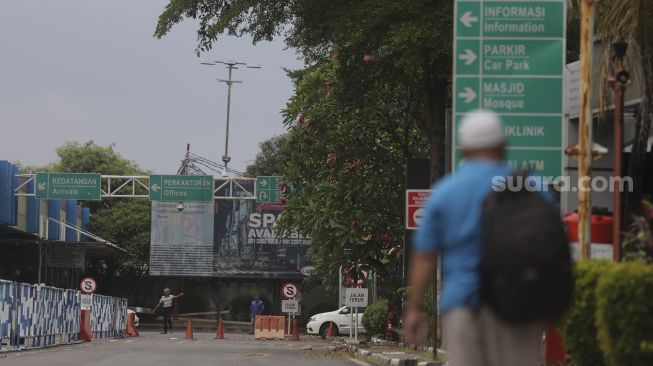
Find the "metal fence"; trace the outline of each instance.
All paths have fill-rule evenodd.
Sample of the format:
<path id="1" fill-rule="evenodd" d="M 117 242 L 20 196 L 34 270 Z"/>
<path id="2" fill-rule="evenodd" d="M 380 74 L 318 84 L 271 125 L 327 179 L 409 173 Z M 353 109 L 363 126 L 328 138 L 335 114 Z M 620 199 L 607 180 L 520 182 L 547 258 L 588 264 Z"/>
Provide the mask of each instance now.
<path id="1" fill-rule="evenodd" d="M 79 290 L 62 289 L 46 286 L 26 284 L 0 280 L 0 351 L 45 347 L 55 345 L 72 343 L 79 340 L 81 307 Z M 127 300 L 94 294 L 91 315 L 91 328 L 96 338 L 124 337 L 127 307 Z"/>
<path id="2" fill-rule="evenodd" d="M 101 295 L 93 295 L 91 311 L 91 330 L 95 338 L 115 338 L 123 337 L 126 327 L 127 299 L 110 297 Z"/>

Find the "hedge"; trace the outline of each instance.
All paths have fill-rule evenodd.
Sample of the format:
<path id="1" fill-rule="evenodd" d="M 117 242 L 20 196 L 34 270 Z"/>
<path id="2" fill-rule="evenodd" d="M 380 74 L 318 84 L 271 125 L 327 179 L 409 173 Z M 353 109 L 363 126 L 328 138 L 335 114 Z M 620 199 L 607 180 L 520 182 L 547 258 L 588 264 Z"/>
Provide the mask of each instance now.
<path id="1" fill-rule="evenodd" d="M 605 261 L 584 261 L 576 264 L 575 271 L 575 294 L 574 303 L 561 327 L 570 364 L 577 366 L 648 366 L 653 365 L 653 265 L 642 263 L 616 263 Z"/>
<path id="2" fill-rule="evenodd" d="M 653 266 L 645 263 L 623 263 L 612 267 L 600 277 L 596 291 L 597 299 L 597 314 L 598 336 L 603 353 L 609 366 L 649 366 L 653 365 Z"/>
<path id="3" fill-rule="evenodd" d="M 369 338 L 370 337 L 384 335 L 387 325 L 387 318 L 388 300 L 382 299 L 368 306 L 365 311 L 361 322 L 365 329 Z"/>
<path id="4" fill-rule="evenodd" d="M 596 316 L 596 288 L 599 278 L 613 263 L 608 261 L 583 261 L 576 264 L 574 271 L 575 283 L 574 302 L 572 307 L 567 314 L 566 318 L 562 325 L 562 333 L 565 340 L 565 347 L 570 360 L 576 366 L 606 366 L 603 357 L 597 337 Z"/>

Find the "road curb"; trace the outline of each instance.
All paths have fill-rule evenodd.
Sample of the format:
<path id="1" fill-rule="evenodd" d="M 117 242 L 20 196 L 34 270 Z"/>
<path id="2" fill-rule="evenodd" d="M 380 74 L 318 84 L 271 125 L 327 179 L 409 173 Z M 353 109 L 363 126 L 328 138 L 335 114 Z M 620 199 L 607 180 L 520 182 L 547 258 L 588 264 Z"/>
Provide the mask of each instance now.
<path id="1" fill-rule="evenodd" d="M 384 354 L 371 352 L 371 351 L 360 348 L 354 345 L 345 345 L 346 349 L 348 350 L 356 356 L 364 358 L 369 358 L 385 365 L 396 366 L 442 366 L 446 363 L 443 361 L 419 361 L 416 357 L 408 358 L 394 358 Z M 440 352 L 444 351 L 438 350 Z"/>

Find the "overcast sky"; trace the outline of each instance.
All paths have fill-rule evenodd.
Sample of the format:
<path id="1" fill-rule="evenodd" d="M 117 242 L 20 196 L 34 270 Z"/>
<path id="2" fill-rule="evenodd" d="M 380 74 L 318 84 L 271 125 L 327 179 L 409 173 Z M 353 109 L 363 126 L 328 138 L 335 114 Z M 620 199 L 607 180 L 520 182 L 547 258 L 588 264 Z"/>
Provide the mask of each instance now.
<path id="1" fill-rule="evenodd" d="M 162 41 L 152 37 L 158 16 L 166 4 L 167 0 L 56 0 L 0 0 L 0 160 L 19 161 L 33 165 L 41 165 L 56 160 L 55 148 L 70 140 L 82 142 L 92 140 L 104 146 L 115 142 L 117 151 L 143 168 L 159 173 L 175 173 L 184 154 L 186 142 L 191 143 L 191 152 L 219 162 L 224 151 L 226 103 L 226 85 L 215 80 L 227 76 L 225 66 L 203 66 L 194 51 L 196 45 L 195 22 L 191 20 L 177 25 Z M 240 69 L 234 71 L 234 79 L 244 82 L 233 86 L 232 96 L 229 152 L 232 158 L 231 167 L 242 171 L 258 152 L 258 143 L 284 131 L 280 112 L 294 89 L 281 67 L 297 69 L 302 65 L 293 50 L 285 50 L 282 40 L 253 46 L 249 39 L 230 38 L 220 40 L 210 53 L 203 55 L 201 59 L 232 59 L 261 64 L 263 69 Z"/>

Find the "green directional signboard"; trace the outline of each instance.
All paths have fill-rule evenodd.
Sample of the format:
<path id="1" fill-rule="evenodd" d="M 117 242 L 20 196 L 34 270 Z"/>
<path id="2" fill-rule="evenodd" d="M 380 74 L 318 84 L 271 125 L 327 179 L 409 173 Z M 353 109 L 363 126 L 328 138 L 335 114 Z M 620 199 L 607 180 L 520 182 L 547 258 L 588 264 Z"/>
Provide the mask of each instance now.
<path id="1" fill-rule="evenodd" d="M 101 200 L 101 175 L 96 173 L 37 173 L 35 180 L 35 194 L 37 199 L 81 200 Z"/>
<path id="2" fill-rule="evenodd" d="M 455 7 L 454 74 L 453 104 L 455 115 L 453 133 L 453 157 L 456 167 L 460 163 L 461 153 L 458 143 L 457 132 L 459 124 L 467 113 L 480 108 L 496 111 L 503 120 L 508 141 L 508 163 L 517 168 L 525 168 L 548 177 L 557 177 L 562 174 L 563 146 L 563 70 L 565 59 L 565 0 L 531 1 L 517 1 L 456 0 Z"/>
<path id="3" fill-rule="evenodd" d="M 151 201 L 179 201 L 183 202 L 190 201 L 201 201 L 208 202 L 213 201 L 214 184 L 214 180 L 213 176 L 199 175 L 151 175 L 149 181 L 149 196 Z"/>
<path id="4" fill-rule="evenodd" d="M 277 203 L 282 195 L 282 194 L 278 187 L 278 183 L 281 179 L 281 176 L 258 176 L 256 182 L 256 188 L 257 202 L 262 203 Z"/>

